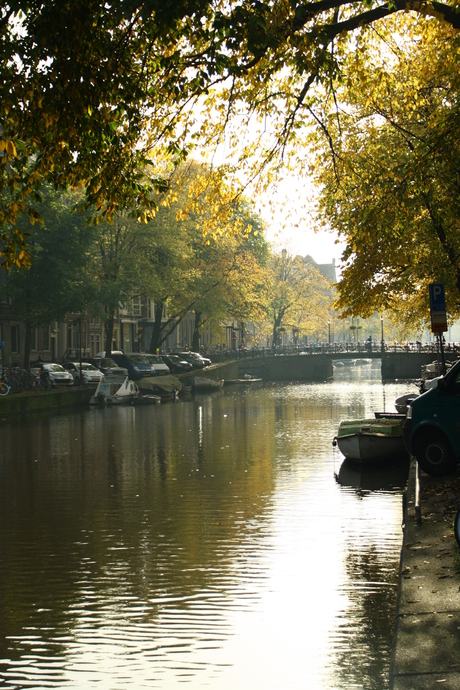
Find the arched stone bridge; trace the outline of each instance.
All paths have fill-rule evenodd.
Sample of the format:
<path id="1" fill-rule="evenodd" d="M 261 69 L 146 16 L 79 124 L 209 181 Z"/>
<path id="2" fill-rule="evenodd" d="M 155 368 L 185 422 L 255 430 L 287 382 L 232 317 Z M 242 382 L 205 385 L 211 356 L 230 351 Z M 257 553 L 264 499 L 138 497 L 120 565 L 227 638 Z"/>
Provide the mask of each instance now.
<path id="1" fill-rule="evenodd" d="M 307 381 L 312 382 L 323 381 L 333 377 L 333 369 L 334 361 L 341 361 L 361 359 L 381 359 L 382 380 L 409 379 L 418 379 L 421 375 L 421 366 L 432 362 L 438 358 L 436 352 L 390 351 L 337 352 L 331 351 L 327 352 L 319 351 L 313 353 L 291 354 L 273 354 L 266 350 L 263 355 L 253 356 L 250 352 L 232 361 L 227 361 L 215 364 L 206 369 L 207 375 L 213 378 L 234 379 L 241 378 L 246 374 L 262 378 L 267 381 Z M 457 358 L 457 353 L 447 352 L 445 358 L 451 360 Z"/>

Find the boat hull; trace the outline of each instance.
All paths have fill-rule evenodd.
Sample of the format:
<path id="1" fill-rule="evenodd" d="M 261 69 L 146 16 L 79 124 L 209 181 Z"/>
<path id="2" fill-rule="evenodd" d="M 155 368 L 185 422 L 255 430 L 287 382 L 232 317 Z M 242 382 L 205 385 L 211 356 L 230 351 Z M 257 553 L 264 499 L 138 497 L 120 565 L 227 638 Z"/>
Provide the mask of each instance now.
<path id="1" fill-rule="evenodd" d="M 394 437 L 387 437 L 377 434 L 358 433 L 337 438 L 337 444 L 340 450 L 345 457 L 356 462 L 364 463 L 377 461 L 390 458 L 390 459 L 407 457 L 407 455 L 402 438 Z"/>
<path id="2" fill-rule="evenodd" d="M 355 462 L 364 463 L 370 463 L 386 459 L 401 459 L 407 457 L 407 452 L 404 445 L 402 430 L 402 419 L 396 418 L 382 418 L 371 420 L 362 420 L 342 422 L 339 427 L 339 431 L 335 441 L 339 449 L 346 458 Z"/>

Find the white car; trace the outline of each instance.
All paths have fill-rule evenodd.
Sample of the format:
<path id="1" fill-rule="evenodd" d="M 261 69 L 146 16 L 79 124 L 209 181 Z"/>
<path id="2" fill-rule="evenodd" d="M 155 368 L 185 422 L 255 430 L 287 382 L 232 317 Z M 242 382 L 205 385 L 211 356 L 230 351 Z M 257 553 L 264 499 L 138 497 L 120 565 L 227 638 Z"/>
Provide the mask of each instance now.
<path id="1" fill-rule="evenodd" d="M 81 362 L 81 372 L 80 370 L 80 362 L 73 361 L 64 363 L 63 367 L 72 375 L 75 385 L 83 384 L 84 385 L 97 385 L 101 380 L 103 375 L 101 371 L 91 363 L 85 362 Z"/>
<path id="2" fill-rule="evenodd" d="M 73 376 L 67 371 L 59 364 L 53 363 L 45 363 L 41 365 L 41 371 L 47 374 L 49 378 L 49 380 L 53 387 L 59 387 L 70 386 L 74 384 Z"/>
<path id="3" fill-rule="evenodd" d="M 98 352 L 94 357 L 96 359 L 105 358 L 105 351 L 100 351 L 102 352 Z M 120 350 L 112 350 L 111 355 L 115 354 L 120 355 L 121 355 L 124 353 Z"/>
<path id="4" fill-rule="evenodd" d="M 150 354 L 144 354 L 149 360 L 151 364 L 152 371 L 152 375 L 165 375 L 171 373 L 169 368 L 160 355 Z"/>

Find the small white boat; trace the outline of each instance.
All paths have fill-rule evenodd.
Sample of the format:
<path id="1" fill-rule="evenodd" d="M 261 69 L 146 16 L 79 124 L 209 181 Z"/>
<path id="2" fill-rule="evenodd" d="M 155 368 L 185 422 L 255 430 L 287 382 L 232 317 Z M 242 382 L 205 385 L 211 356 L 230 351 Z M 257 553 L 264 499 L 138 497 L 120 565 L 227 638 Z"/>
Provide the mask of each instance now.
<path id="1" fill-rule="evenodd" d="M 386 459 L 407 458 L 407 452 L 404 445 L 402 432 L 404 419 L 399 417 L 383 417 L 376 419 L 369 419 L 342 421 L 339 426 L 338 434 L 333 441 L 333 445 L 337 445 L 344 456 L 354 462 L 365 463 Z"/>
<path id="2" fill-rule="evenodd" d="M 224 384 L 224 380 L 216 380 L 198 376 L 191 379 L 192 390 L 197 391 L 210 391 L 217 390 L 222 388 Z"/>
<path id="3" fill-rule="evenodd" d="M 102 378 L 97 387 L 95 393 L 90 399 L 89 405 L 105 405 L 130 404 L 134 398 L 139 397 L 139 390 L 137 384 L 129 379 L 128 377 L 115 375 L 107 375 Z"/>
<path id="4" fill-rule="evenodd" d="M 402 395 L 396 398 L 394 403 L 396 411 L 402 414 L 406 414 L 408 407 L 414 399 L 418 397 L 419 393 L 410 393 Z"/>
<path id="5" fill-rule="evenodd" d="M 235 379 L 230 379 L 224 380 L 224 386 L 233 385 L 251 384 L 260 382 L 264 379 L 260 378 L 256 378 L 249 375 L 244 375 L 243 378 Z"/>

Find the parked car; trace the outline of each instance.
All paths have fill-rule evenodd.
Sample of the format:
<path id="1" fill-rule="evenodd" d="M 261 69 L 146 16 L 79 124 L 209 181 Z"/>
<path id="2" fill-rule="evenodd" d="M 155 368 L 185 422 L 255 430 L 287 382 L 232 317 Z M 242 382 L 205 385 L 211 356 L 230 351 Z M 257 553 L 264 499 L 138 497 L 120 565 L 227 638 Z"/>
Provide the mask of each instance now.
<path id="1" fill-rule="evenodd" d="M 194 369 L 191 363 L 182 358 L 182 356 L 178 354 L 174 354 L 162 355 L 164 361 L 169 368 L 172 373 L 186 373 Z"/>
<path id="2" fill-rule="evenodd" d="M 166 375 L 170 373 L 170 370 L 167 364 L 160 355 L 146 353 L 145 355 L 149 360 L 151 364 L 152 370 L 152 375 Z"/>
<path id="3" fill-rule="evenodd" d="M 90 363 L 97 367 L 104 375 L 110 374 L 115 375 L 123 375 L 128 376 L 128 370 L 125 368 L 119 367 L 115 361 L 111 358 L 102 357 L 98 358 L 85 358 L 85 361 Z"/>
<path id="4" fill-rule="evenodd" d="M 97 385 L 102 378 L 102 374 L 101 370 L 91 363 L 82 361 L 80 371 L 80 362 L 73 361 L 64 363 L 63 367 L 72 375 L 75 385 L 83 384 L 84 385 Z"/>
<path id="5" fill-rule="evenodd" d="M 64 369 L 62 365 L 54 363 L 44 363 L 40 365 L 40 370 L 45 373 L 48 377 L 50 382 L 53 387 L 58 387 L 71 386 L 74 384 L 74 380 L 72 374 Z"/>
<path id="6" fill-rule="evenodd" d="M 126 353 L 124 354 L 112 353 L 112 358 L 116 363 L 120 367 L 127 369 L 129 378 L 133 380 L 138 380 L 147 376 L 152 376 L 152 370 L 150 361 L 144 354 L 136 353 Z"/>
<path id="7" fill-rule="evenodd" d="M 106 354 L 105 351 L 100 351 L 102 352 L 98 352 L 95 356 L 96 359 L 105 358 Z M 124 353 L 120 350 L 116 350 L 111 352 L 111 355 L 115 354 L 119 354 L 121 355 Z"/>
<path id="8" fill-rule="evenodd" d="M 409 406 L 403 428 L 404 443 L 408 452 L 415 456 L 421 468 L 427 473 L 433 476 L 440 476 L 453 472 L 460 457 L 460 360 L 443 376 L 438 378 L 435 386 L 414 399 Z"/>
<path id="9" fill-rule="evenodd" d="M 204 357 L 199 353 L 187 351 L 178 353 L 182 358 L 191 363 L 193 367 L 198 369 L 203 368 L 211 364 L 211 360 Z"/>

